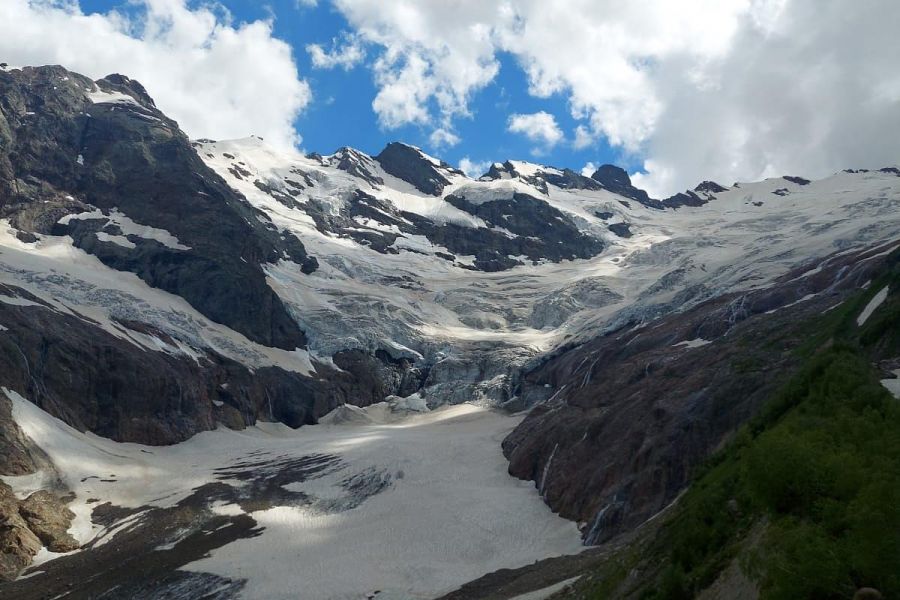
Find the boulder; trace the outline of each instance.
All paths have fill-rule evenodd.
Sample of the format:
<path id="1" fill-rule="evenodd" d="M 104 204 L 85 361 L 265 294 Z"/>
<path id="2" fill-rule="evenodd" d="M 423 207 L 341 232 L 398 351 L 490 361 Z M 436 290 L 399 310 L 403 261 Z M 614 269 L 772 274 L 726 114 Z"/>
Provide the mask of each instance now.
<path id="1" fill-rule="evenodd" d="M 27 524 L 29 529 L 53 552 L 68 552 L 79 548 L 79 543 L 67 532 L 75 515 L 62 501 L 48 491 L 42 490 L 33 493 L 19 504 L 19 513 Z"/>
<path id="2" fill-rule="evenodd" d="M 10 487 L 0 480 L 0 581 L 10 581 L 16 578 L 23 568 L 29 565 L 42 546 L 40 539 L 30 530 L 19 512 L 19 502 Z"/>

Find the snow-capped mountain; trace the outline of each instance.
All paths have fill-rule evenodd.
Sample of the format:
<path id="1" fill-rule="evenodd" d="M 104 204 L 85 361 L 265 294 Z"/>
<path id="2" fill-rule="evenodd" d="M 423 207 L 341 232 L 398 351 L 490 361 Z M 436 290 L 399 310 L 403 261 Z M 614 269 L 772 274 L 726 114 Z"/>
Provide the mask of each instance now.
<path id="1" fill-rule="evenodd" d="M 614 536 L 657 513 L 677 496 L 695 467 L 757 409 L 774 373 L 790 368 L 790 359 L 761 350 L 776 331 L 787 332 L 800 316 L 828 309 L 864 285 L 900 242 L 900 169 L 849 170 L 815 182 L 791 175 L 727 187 L 711 181 L 666 199 L 652 199 L 619 168 L 605 164 L 588 178 L 573 171 L 509 159 L 475 179 L 410 145 L 391 143 L 375 157 L 348 147 L 327 156 L 274 150 L 261 139 L 191 141 L 155 105 L 141 84 L 117 74 L 95 82 L 59 67 L 0 69 L 0 469 L 18 496 L 45 487 L 74 491 L 75 536 L 88 563 L 106 568 L 115 551 L 146 552 L 136 533 L 158 529 L 153 552 L 180 548 L 179 558 L 155 563 L 153 576 L 183 595 L 222 588 L 221 596 L 284 597 L 294 580 L 262 586 L 224 549 L 186 575 L 180 568 L 227 544 L 278 530 L 272 522 L 299 518 L 282 507 L 315 507 L 324 520 L 386 516 L 398 502 L 412 514 L 424 504 L 475 497 L 517 508 L 500 529 L 505 541 L 528 549 L 506 556 L 486 538 L 475 544 L 484 555 L 440 574 L 401 573 L 399 562 L 380 566 L 405 582 L 381 597 L 433 597 L 490 570 L 519 565 Z M 492 495 L 427 487 L 422 496 L 391 496 L 408 483 L 435 485 L 431 474 L 459 461 L 482 470 L 453 472 L 455 477 L 505 477 L 501 443 L 513 475 L 534 482 L 540 495 L 518 496 L 527 485 L 507 477 Z M 31 581 L 42 594 L 84 565 L 70 556 Z M 7 560 L 6 577 L 15 576 L 40 549 L 39 561 L 53 558 L 45 538 Z M 476 522 L 453 540 L 473 539 L 481 523 L 502 518 L 469 504 L 453 513 Z M 465 402 L 529 413 L 510 420 L 470 408 L 428 412 Z M 95 594 L 125 584 L 124 574 L 105 570 Z M 328 425 L 303 438 L 281 426 L 313 425 L 330 412 Z M 412 465 L 430 444 L 453 459 Z M 461 450 L 441 415 L 472 440 L 472 452 Z M 421 412 L 414 431 L 393 422 L 394 416 Z M 442 511 L 428 510 L 410 520 L 425 528 Z M 183 461 L 192 467 L 173 483 L 166 474 Z M 313 537 L 322 522 L 289 524 Z M 88 457 L 88 465 L 60 464 L 72 453 Z M 542 524 L 526 536 L 513 533 L 525 521 Z M 752 370 L 734 366 L 750 355 L 758 360 Z M 204 525 L 190 530 L 179 510 Z M 219 526 L 233 527 L 218 541 L 211 539 Z M 539 500 L 580 527 L 553 516 Z M 284 578 L 296 572 L 279 562 Z M 372 455 L 355 448 L 371 442 Z"/>

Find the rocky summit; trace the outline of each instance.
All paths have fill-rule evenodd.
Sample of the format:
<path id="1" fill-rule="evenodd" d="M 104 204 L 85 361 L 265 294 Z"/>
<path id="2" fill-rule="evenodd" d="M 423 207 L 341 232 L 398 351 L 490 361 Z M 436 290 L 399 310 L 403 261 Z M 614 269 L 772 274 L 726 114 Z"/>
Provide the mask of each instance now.
<path id="1" fill-rule="evenodd" d="M 495 163 L 476 179 L 411 145 L 393 142 L 375 156 L 345 146 L 329 156 L 276 149 L 257 137 L 235 140 L 189 139 L 138 82 L 118 73 L 95 81 L 57 66 L 0 69 L 0 596 L 12 598 L 531 598 L 538 589 L 565 597 L 648 597 L 669 584 L 723 599 L 722 589 L 758 591 L 768 584 L 741 572 L 738 548 L 762 549 L 785 508 L 760 487 L 743 503 L 736 480 L 755 472 L 750 461 L 715 480 L 698 479 L 774 437 L 782 420 L 813 411 L 791 394 L 830 352 L 850 352 L 860 388 L 883 400 L 897 398 L 900 211 L 898 167 L 843 171 L 816 182 L 792 175 L 725 186 L 709 180 L 669 198 L 653 198 L 616 165 L 603 165 L 590 174 L 517 160 Z M 704 507 L 744 528 L 697 542 L 697 547 L 733 549 L 719 554 L 666 554 L 701 491 L 720 487 L 732 485 Z M 867 485 L 862 477 L 840 480 L 840 456 L 820 471 L 848 489 Z M 857 515 L 841 522 L 842 532 L 870 526 Z M 877 572 L 869 563 L 853 565 L 852 573 Z"/>

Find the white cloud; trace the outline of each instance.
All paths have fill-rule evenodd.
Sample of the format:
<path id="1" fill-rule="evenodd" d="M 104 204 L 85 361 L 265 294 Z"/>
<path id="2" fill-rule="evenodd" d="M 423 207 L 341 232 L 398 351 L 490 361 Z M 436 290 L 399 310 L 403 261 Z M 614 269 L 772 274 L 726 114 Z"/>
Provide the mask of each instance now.
<path id="1" fill-rule="evenodd" d="M 278 146 L 289 147 L 301 141 L 292 123 L 312 99 L 309 86 L 298 74 L 289 45 L 273 37 L 271 21 L 232 23 L 231 16 L 218 5 L 201 5 L 190 9 L 183 0 L 140 0 L 134 18 L 118 12 L 84 15 L 76 2 L 30 2 L 26 0 L 4 0 L 0 22 L 0 56 L 10 64 L 27 65 L 58 64 L 96 79 L 117 71 L 142 82 L 160 109 L 176 120 L 190 136 L 223 138 L 259 135 Z"/>
<path id="2" fill-rule="evenodd" d="M 458 135 L 454 134 L 452 131 L 442 128 L 438 128 L 433 131 L 430 136 L 429 139 L 431 146 L 437 149 L 452 147 L 456 145 L 461 141 Z"/>
<path id="3" fill-rule="evenodd" d="M 596 142 L 596 138 L 585 125 L 578 125 L 575 130 L 575 135 L 572 143 L 573 147 L 577 150 L 583 149 L 592 145 Z"/>
<path id="4" fill-rule="evenodd" d="M 489 161 L 473 161 L 467 156 L 460 160 L 459 167 L 466 175 L 472 178 L 477 178 L 484 174 L 489 168 L 492 163 Z"/>
<path id="5" fill-rule="evenodd" d="M 864 9 L 842 0 L 715 0 L 623 2 L 616 0 L 495 0 L 424 1 L 336 0 L 336 5 L 364 40 L 382 48 L 374 68 L 379 92 L 372 106 L 387 127 L 467 115 L 470 98 L 497 75 L 497 54 L 510 53 L 527 74 L 530 93 L 536 96 L 566 95 L 574 117 L 582 122 L 581 136 L 576 129 L 573 146 L 601 136 L 631 159 L 642 162 L 645 173 L 635 178 L 660 196 L 692 186 L 701 179 L 746 180 L 787 172 L 819 177 L 844 167 L 884 165 L 900 161 L 896 136 L 900 128 L 900 73 L 895 64 L 900 4 L 892 0 L 871 0 Z"/>
<path id="6" fill-rule="evenodd" d="M 308 44 L 305 49 L 309 54 L 314 68 L 331 69 L 337 67 L 347 70 L 352 68 L 364 60 L 365 56 L 365 51 L 361 42 L 358 37 L 353 35 L 344 34 L 339 37 L 333 38 L 330 50 L 325 50 L 321 44 Z"/>
<path id="7" fill-rule="evenodd" d="M 335 0 L 335 4 L 363 41 L 382 47 L 382 52 L 373 65 L 378 93 L 372 104 L 382 126 L 392 128 L 411 123 L 424 124 L 434 121 L 431 105 L 437 110 L 442 122 L 449 118 L 468 114 L 468 103 L 472 94 L 492 81 L 499 69 L 490 26 L 495 9 L 491 2 L 472 0 L 414 2 L 410 0 L 387 2 L 379 0 Z"/>
<path id="8" fill-rule="evenodd" d="M 581 170 L 580 173 L 586 177 L 590 177 L 597 170 L 598 166 L 593 162 L 587 162 Z"/>
<path id="9" fill-rule="evenodd" d="M 509 117 L 507 128 L 509 132 L 525 135 L 530 141 L 540 145 L 531 152 L 537 155 L 552 148 L 562 140 L 564 136 L 562 131 L 558 125 L 554 116 L 544 111 L 540 111 L 532 114 L 514 114 Z"/>

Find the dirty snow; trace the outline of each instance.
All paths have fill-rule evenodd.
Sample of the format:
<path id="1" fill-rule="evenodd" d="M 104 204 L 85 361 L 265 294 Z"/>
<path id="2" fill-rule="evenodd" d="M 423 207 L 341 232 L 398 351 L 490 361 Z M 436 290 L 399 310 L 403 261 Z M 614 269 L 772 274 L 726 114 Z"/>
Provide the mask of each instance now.
<path id="1" fill-rule="evenodd" d="M 493 570 L 524 566 L 540 559 L 583 550 L 577 526 L 551 513 L 531 483 L 509 477 L 499 441 L 521 420 L 466 403 L 382 424 L 318 425 L 292 430 L 280 424 L 262 423 L 242 431 L 220 430 L 202 433 L 184 443 L 163 448 L 119 443 L 73 430 L 12 391 L 3 390 L 13 403 L 13 416 L 26 435 L 46 451 L 76 496 L 72 507 L 78 517 L 71 531 L 82 543 L 102 533 L 107 541 L 111 533 L 90 522 L 88 497 L 122 506 L 170 506 L 213 477 L 215 469 L 246 459 L 248 455 L 301 456 L 320 453 L 341 457 L 342 468 L 290 486 L 324 501 L 341 494 L 340 482 L 352 475 L 378 469 L 390 477 L 390 485 L 352 509 L 326 513 L 306 507 L 279 506 L 250 514 L 265 529 L 259 537 L 239 540 L 213 551 L 210 557 L 190 564 L 187 569 L 249 579 L 241 598 L 275 600 L 297 598 L 297 589 L 315 600 L 354 600 L 380 589 L 379 600 L 432 599 Z M 225 504 L 216 508 L 234 515 L 239 507 Z M 25 479 L 5 478 L 23 490 Z"/>

